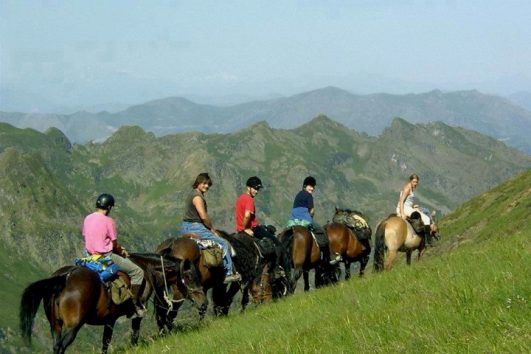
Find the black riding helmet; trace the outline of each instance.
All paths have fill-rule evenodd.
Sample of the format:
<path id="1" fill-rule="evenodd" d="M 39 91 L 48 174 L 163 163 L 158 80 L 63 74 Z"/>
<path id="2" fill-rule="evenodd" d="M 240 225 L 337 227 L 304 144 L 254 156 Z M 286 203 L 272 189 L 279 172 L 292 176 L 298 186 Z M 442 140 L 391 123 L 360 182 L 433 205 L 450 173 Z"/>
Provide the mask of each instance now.
<path id="1" fill-rule="evenodd" d="M 310 186 L 315 187 L 316 185 L 316 179 L 314 177 L 310 176 L 309 176 L 305 178 L 303 183 L 303 187 L 310 185 Z"/>
<path id="2" fill-rule="evenodd" d="M 106 210 L 110 210 L 110 208 L 114 206 L 115 202 L 114 198 L 112 195 L 104 193 L 100 195 L 97 199 L 96 204 L 96 208 Z"/>
<path id="3" fill-rule="evenodd" d="M 246 183 L 246 186 L 253 188 L 257 190 L 263 188 L 262 181 L 257 176 L 253 176 L 248 179 Z"/>

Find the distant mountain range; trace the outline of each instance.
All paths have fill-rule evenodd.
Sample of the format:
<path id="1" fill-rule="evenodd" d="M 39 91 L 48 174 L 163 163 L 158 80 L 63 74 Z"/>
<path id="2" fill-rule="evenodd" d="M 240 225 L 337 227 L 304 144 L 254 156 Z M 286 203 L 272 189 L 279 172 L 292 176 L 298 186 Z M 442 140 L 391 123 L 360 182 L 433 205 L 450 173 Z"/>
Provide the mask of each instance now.
<path id="1" fill-rule="evenodd" d="M 424 123 L 440 121 L 453 126 L 459 126 L 477 131 L 503 141 L 507 144 L 531 154 L 531 140 L 527 138 L 531 132 L 531 112 L 513 103 L 507 99 L 474 91 L 443 92 L 437 90 L 421 94 L 396 95 L 386 94 L 356 95 L 334 87 L 329 87 L 283 98 L 249 102 L 230 106 L 218 106 L 198 104 L 184 98 L 174 97 L 156 100 L 133 106 L 115 113 L 103 112 L 97 113 L 79 112 L 67 115 L 0 112 L 0 120 L 22 128 L 28 127 L 43 131 L 53 126 L 64 132 L 72 142 L 83 143 L 90 141 L 103 141 L 122 125 L 137 125 L 158 136 L 187 131 L 198 131 L 208 133 L 226 133 L 233 132 L 259 121 L 265 121 L 275 128 L 293 128 L 309 121 L 319 114 L 324 114 L 352 129 L 375 136 L 382 133 L 395 117 L 402 117 L 413 123 Z"/>
<path id="2" fill-rule="evenodd" d="M 54 128 L 44 133 L 0 123 L 0 222 L 3 231 L 0 237 L 3 246 L 13 250 L 12 257 L 29 257 L 38 265 L 48 270 L 64 262 L 70 262 L 81 250 L 80 224 L 84 216 L 92 210 L 96 196 L 104 191 L 114 194 L 117 200 L 116 216 L 122 240 L 134 250 L 152 250 L 162 239 L 177 233 L 183 214 L 184 200 L 196 175 L 207 170 L 214 179 L 214 185 L 207 195 L 209 211 L 216 226 L 230 231 L 234 229 L 233 208 L 235 199 L 243 190 L 246 179 L 252 175 L 260 175 L 266 187 L 257 198 L 258 219 L 281 228 L 285 225 L 294 195 L 300 190 L 303 178 L 310 174 L 317 178 L 318 184 L 315 196 L 318 223 L 325 223 L 332 215 L 335 206 L 361 210 L 369 216 L 372 226 L 381 217 L 394 211 L 399 190 L 412 172 L 422 176 L 418 192 L 421 203 L 445 213 L 472 197 L 517 173 L 531 167 L 531 157 L 482 134 L 442 123 L 412 124 L 398 118 L 376 138 L 361 134 L 323 115 L 294 129 L 273 129 L 264 121 L 229 134 L 183 133 L 158 137 L 137 127 L 122 127 L 102 144 L 73 145 L 62 132 Z"/>

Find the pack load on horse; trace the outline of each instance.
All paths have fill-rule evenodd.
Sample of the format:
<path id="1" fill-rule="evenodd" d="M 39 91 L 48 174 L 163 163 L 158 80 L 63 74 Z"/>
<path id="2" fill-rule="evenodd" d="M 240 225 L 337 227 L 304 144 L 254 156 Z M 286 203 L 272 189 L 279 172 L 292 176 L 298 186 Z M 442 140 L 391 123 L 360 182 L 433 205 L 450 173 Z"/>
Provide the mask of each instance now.
<path id="1" fill-rule="evenodd" d="M 395 214 L 392 214 L 378 224 L 375 234 L 374 267 L 374 271 L 390 270 L 398 252 L 406 252 L 407 265 L 411 265 L 411 258 L 413 250 L 418 250 L 418 255 L 417 259 L 419 260 L 425 251 L 426 245 L 426 236 L 425 238 L 426 229 L 419 212 L 415 211 L 405 220 Z M 387 259 L 384 258 L 387 251 Z"/>
<path id="2" fill-rule="evenodd" d="M 354 262 L 360 262 L 360 268 L 359 275 L 362 276 L 369 259 L 371 248 L 370 242 L 372 231 L 364 216 L 361 212 L 348 209 L 336 209 L 331 223 L 325 226 L 326 233 L 328 238 L 330 251 L 334 259 L 338 259 L 345 263 L 345 279 L 350 279 L 350 265 Z"/>
<path id="3" fill-rule="evenodd" d="M 75 339 L 78 332 L 84 324 L 104 326 L 102 341 L 102 352 L 106 353 L 111 341 L 115 322 L 119 317 L 124 316 L 132 317 L 132 325 L 131 344 L 137 344 L 142 317 L 135 316 L 137 306 L 131 297 L 125 301 L 120 300 L 116 302 L 108 287 L 100 278 L 97 272 L 84 267 L 74 266 L 66 266 L 57 270 L 49 277 L 30 284 L 23 292 L 20 305 L 20 326 L 23 337 L 31 344 L 32 330 L 36 314 L 41 302 L 50 325 L 52 336 L 54 353 L 64 353 L 67 348 Z M 144 273 L 139 299 L 143 304 L 147 302 L 153 292 L 161 293 L 164 285 L 160 280 L 164 277 L 168 282 L 177 283 L 184 283 L 181 276 L 182 267 L 179 261 L 168 257 L 162 263 L 159 255 L 147 254 L 132 254 L 128 256 Z M 119 272 L 115 275 L 120 277 L 124 283 L 129 284 L 130 280 L 124 272 Z"/>

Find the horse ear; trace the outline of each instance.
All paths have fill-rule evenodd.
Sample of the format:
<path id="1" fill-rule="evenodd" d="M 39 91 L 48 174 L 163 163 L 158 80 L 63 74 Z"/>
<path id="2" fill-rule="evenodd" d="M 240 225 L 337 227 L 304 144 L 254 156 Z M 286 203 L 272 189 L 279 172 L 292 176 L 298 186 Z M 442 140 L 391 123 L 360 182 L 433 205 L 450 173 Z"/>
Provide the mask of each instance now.
<path id="1" fill-rule="evenodd" d="M 339 210 L 336 205 L 335 208 L 336 214 Z"/>

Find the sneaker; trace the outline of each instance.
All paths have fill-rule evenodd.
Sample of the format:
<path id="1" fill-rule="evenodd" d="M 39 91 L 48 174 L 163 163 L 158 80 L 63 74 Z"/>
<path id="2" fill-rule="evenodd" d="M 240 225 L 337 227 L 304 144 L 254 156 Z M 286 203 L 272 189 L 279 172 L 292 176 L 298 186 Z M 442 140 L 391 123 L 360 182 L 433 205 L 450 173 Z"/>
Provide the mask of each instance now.
<path id="1" fill-rule="evenodd" d="M 224 281 L 224 283 L 229 283 L 242 280 L 241 279 L 241 277 L 239 273 L 233 273 L 235 274 L 226 275 Z"/>
<path id="2" fill-rule="evenodd" d="M 341 255 L 337 254 L 336 257 L 329 262 L 330 265 L 335 265 L 340 262 L 342 261 L 342 259 Z"/>

